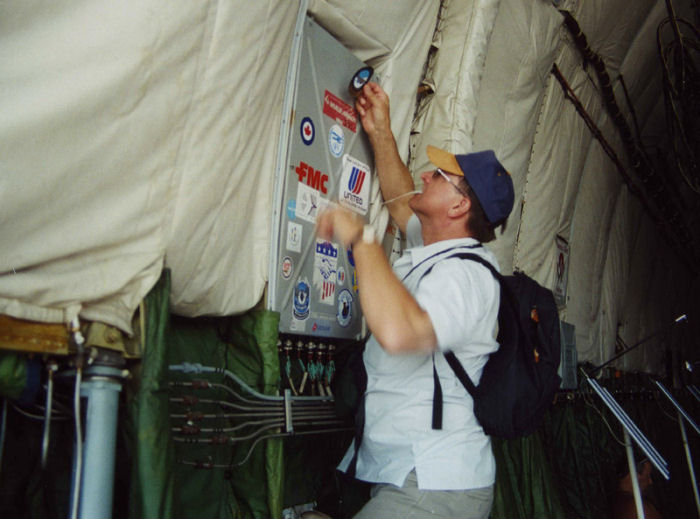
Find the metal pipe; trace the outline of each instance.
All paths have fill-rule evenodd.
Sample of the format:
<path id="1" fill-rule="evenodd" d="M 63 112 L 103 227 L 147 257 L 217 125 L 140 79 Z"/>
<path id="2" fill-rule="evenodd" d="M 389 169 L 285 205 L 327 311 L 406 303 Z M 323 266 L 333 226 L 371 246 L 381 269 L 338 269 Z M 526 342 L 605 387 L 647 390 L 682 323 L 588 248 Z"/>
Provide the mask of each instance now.
<path id="1" fill-rule="evenodd" d="M 84 466 L 80 496 L 79 519 L 110 519 L 112 510 L 112 503 L 118 411 L 118 398 L 122 383 L 114 380 L 99 378 L 83 382 L 80 393 L 87 398 L 87 409 L 84 454 Z"/>
<path id="2" fill-rule="evenodd" d="M 677 410 L 678 416 L 678 421 L 681 432 L 682 440 L 687 462 L 697 511 L 700 518 L 700 496 L 698 492 L 698 487 L 691 454 L 688 443 L 686 431 L 682 415 L 679 409 Z"/>
<path id="3" fill-rule="evenodd" d="M 626 429 L 623 429 L 625 446 L 629 470 L 630 479 L 632 484 L 633 492 L 638 519 L 644 519 L 645 517 L 643 507 L 643 503 L 641 495 L 634 456 L 630 436 Z"/>

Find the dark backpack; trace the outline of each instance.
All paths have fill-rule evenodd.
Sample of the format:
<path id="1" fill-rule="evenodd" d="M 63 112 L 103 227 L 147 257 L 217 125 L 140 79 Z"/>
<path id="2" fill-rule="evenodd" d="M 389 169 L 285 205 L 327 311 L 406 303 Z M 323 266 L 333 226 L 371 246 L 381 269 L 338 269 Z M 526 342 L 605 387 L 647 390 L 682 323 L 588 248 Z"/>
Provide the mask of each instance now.
<path id="1" fill-rule="evenodd" d="M 507 439 L 528 435 L 537 429 L 561 382 L 558 372 L 560 360 L 560 330 L 558 311 L 552 292 L 521 272 L 516 272 L 511 276 L 503 276 L 487 261 L 474 253 L 462 252 L 449 256 L 478 262 L 487 268 L 500 284 L 500 304 L 498 316 L 499 329 L 497 338 L 500 348 L 491 354 L 483 370 L 479 385 L 475 386 L 452 351 L 443 354 L 457 377 L 473 398 L 475 415 L 486 434 Z M 440 429 L 442 421 L 442 393 L 437 373 L 434 368 L 435 386 L 433 408 L 433 429 Z M 421 279 L 432 270 L 432 266 L 422 274 Z"/>
<path id="2" fill-rule="evenodd" d="M 500 284 L 500 303 L 498 315 L 499 332 L 497 338 L 499 349 L 491 354 L 483 370 L 479 385 L 475 386 L 454 353 L 449 351 L 443 354 L 457 377 L 473 398 L 475 416 L 487 435 L 508 439 L 529 435 L 537 429 L 561 382 L 558 372 L 560 360 L 560 335 L 558 311 L 552 292 L 520 271 L 511 276 L 503 276 L 486 260 L 474 253 L 459 252 L 439 259 L 458 258 L 475 261 L 487 268 Z M 364 431 L 364 397 L 350 405 L 355 414 L 355 452 L 347 471 L 348 476 L 355 477 L 357 457 Z M 362 362 L 363 347 L 356 349 L 351 369 L 357 395 L 363 395 L 366 387 L 367 375 Z M 442 391 L 433 356 L 434 391 L 432 429 L 442 429 Z M 419 282 L 433 269 L 435 262 L 420 276 Z"/>

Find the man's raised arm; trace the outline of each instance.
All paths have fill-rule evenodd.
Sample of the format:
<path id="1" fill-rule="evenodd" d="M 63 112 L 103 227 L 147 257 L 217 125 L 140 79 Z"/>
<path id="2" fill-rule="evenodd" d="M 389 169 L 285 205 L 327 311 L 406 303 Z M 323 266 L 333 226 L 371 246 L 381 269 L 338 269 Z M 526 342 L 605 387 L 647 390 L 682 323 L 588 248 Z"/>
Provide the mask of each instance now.
<path id="1" fill-rule="evenodd" d="M 410 196 L 400 196 L 413 192 L 415 188 L 413 180 L 408 169 L 401 159 L 399 154 L 394 136 L 391 129 L 389 99 L 385 91 L 376 83 L 370 82 L 365 85 L 355 104 L 364 129 L 368 136 L 374 153 L 375 164 L 380 184 L 382 195 L 387 204 L 390 214 L 402 232 L 406 232 L 406 225 L 412 213 L 408 203 Z"/>

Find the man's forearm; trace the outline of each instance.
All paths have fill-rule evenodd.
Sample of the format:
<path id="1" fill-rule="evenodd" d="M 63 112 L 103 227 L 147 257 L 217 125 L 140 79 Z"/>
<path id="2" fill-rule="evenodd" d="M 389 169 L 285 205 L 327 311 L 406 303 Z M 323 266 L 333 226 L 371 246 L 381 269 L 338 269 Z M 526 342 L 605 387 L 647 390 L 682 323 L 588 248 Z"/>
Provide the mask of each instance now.
<path id="1" fill-rule="evenodd" d="M 361 307 L 368 326 L 381 346 L 390 353 L 408 353 L 420 351 L 434 351 L 438 345 L 429 315 L 419 305 L 415 298 L 402 284 L 392 270 L 381 246 L 377 243 L 368 244 L 360 241 L 353 248 L 359 284 L 359 295 Z"/>
<path id="2" fill-rule="evenodd" d="M 383 133 L 374 137 L 371 141 L 374 152 L 375 163 L 382 193 L 385 200 L 389 200 L 415 189 L 413 180 L 408 169 L 400 157 L 394 136 L 390 132 L 388 135 Z"/>

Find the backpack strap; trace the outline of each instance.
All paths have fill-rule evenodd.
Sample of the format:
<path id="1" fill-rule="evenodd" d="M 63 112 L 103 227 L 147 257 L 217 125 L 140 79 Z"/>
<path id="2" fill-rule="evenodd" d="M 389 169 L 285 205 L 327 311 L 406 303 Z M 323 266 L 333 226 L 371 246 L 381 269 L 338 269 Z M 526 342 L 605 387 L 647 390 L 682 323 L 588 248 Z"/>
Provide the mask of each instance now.
<path id="1" fill-rule="evenodd" d="M 432 429 L 438 430 L 442 429 L 442 419 L 443 401 L 441 384 L 437 372 L 435 365 L 435 358 L 433 353 L 432 359 L 433 365 L 434 391 L 433 400 Z M 446 360 L 458 379 L 473 398 L 476 396 L 476 387 L 466 372 L 463 366 L 452 351 L 448 351 L 443 353 Z M 460 251 L 440 259 L 442 260 L 452 258 L 466 259 L 478 262 L 487 268 L 501 285 L 502 277 L 492 264 L 477 254 Z M 423 273 L 417 283 L 430 273 L 437 262 L 435 262 Z"/>
<path id="2" fill-rule="evenodd" d="M 345 474 L 355 478 L 358 455 L 363 436 L 365 419 L 365 395 L 362 394 L 355 418 L 354 454 Z M 411 268 L 409 272 L 403 276 L 402 281 L 406 279 L 421 265 L 441 254 L 456 250 L 460 251 L 440 259 L 440 260 L 455 257 L 467 259 L 473 259 L 487 266 L 496 276 L 500 274 L 486 261 L 476 254 L 468 252 L 464 249 L 473 249 L 483 247 L 481 243 L 438 252 L 426 258 Z M 432 357 L 434 385 L 432 425 L 432 429 L 442 429 L 443 399 L 441 386 L 435 364 L 435 357 L 433 353 Z M 444 354 L 451 366 L 450 356 L 464 375 L 464 379 L 473 389 L 469 391 L 473 396 L 475 389 L 464 369 L 451 351 Z M 436 262 L 419 277 L 418 283 L 431 271 Z M 459 374 L 455 371 L 461 382 L 465 384 Z"/>
<path id="3" fill-rule="evenodd" d="M 363 437 L 365 421 L 365 395 L 363 394 L 359 405 L 355 415 L 354 453 L 346 472 L 348 476 L 355 478 L 356 474 L 357 461 L 360 447 Z"/>
<path id="4" fill-rule="evenodd" d="M 462 252 L 458 252 L 440 259 L 440 260 L 455 256 L 460 256 L 460 258 L 462 254 L 469 254 L 463 249 L 474 249 L 484 247 L 481 243 L 470 245 L 462 247 L 456 247 L 452 249 L 445 250 L 435 253 L 428 257 L 424 259 L 410 269 L 408 273 L 404 275 L 401 281 L 405 280 L 420 266 L 439 255 L 447 253 L 453 250 L 457 250 L 462 249 Z M 426 274 L 432 270 L 433 264 L 428 269 L 425 273 L 423 273 L 419 279 L 419 282 Z M 474 254 L 470 254 L 477 258 L 478 256 Z"/>

